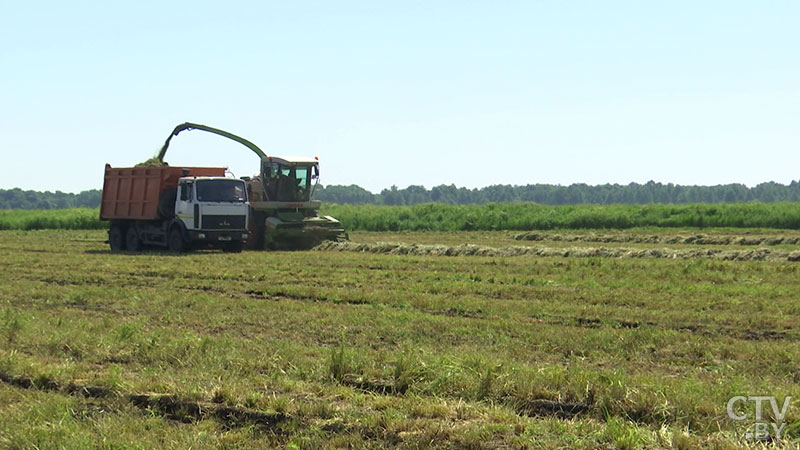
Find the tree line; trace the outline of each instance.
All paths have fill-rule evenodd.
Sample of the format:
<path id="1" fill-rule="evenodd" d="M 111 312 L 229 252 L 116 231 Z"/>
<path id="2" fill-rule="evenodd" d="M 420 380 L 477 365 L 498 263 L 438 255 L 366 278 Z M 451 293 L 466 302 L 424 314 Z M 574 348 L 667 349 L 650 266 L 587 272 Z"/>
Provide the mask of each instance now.
<path id="1" fill-rule="evenodd" d="M 422 186 L 410 186 L 401 190 L 394 186 L 375 194 L 356 185 L 345 186 L 333 185 L 317 189 L 317 199 L 327 202 L 342 204 L 412 205 L 426 203 L 440 203 L 457 205 L 472 204 L 527 202 L 550 205 L 593 204 L 641 204 L 662 203 L 666 204 L 758 202 L 800 202 L 800 182 L 794 180 L 788 185 L 773 182 L 763 183 L 753 187 L 748 187 L 742 184 L 733 184 L 710 186 L 689 186 L 659 183 L 651 181 L 645 184 L 631 183 L 626 185 L 614 184 L 595 185 L 573 184 L 568 186 L 541 184 L 519 186 L 499 185 L 470 189 L 453 185 L 441 185 L 428 189 Z"/>
<path id="2" fill-rule="evenodd" d="M 0 189 L 0 209 L 38 209 L 42 210 L 76 208 L 94 208 L 99 207 L 101 199 L 101 190 L 97 189 L 83 191 L 77 194 L 71 193 L 44 191 L 23 190 L 18 188 L 11 189 Z"/>
<path id="3" fill-rule="evenodd" d="M 535 184 L 519 186 L 499 185 L 470 189 L 453 185 L 441 185 L 428 189 L 422 186 L 413 185 L 403 189 L 393 186 L 376 194 L 356 185 L 340 185 L 320 186 L 317 190 L 316 198 L 321 201 L 340 204 L 412 205 L 427 203 L 439 203 L 456 205 L 498 203 L 529 202 L 547 205 L 599 204 L 643 204 L 660 203 L 667 204 L 761 202 L 800 202 L 800 182 L 794 181 L 787 185 L 773 182 L 762 183 L 751 188 L 741 184 L 731 184 L 711 186 L 690 186 L 650 182 L 644 184 L 632 183 L 626 185 L 614 184 L 595 185 L 575 184 L 566 186 L 546 184 Z M 101 193 L 99 189 L 83 191 L 77 194 L 47 191 L 43 192 L 14 188 L 0 191 L 0 209 L 38 209 L 95 208 L 100 205 Z"/>

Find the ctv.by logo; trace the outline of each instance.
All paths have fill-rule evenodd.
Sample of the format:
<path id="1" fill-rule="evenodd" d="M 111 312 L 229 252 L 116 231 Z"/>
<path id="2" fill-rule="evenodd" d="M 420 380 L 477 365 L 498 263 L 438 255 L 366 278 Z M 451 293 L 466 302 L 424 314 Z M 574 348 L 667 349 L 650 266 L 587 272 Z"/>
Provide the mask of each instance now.
<path id="1" fill-rule="evenodd" d="M 729 399 L 727 403 L 727 413 L 729 418 L 734 421 L 740 422 L 747 421 L 750 416 L 746 413 L 738 413 L 736 405 L 739 403 L 743 403 L 751 402 L 755 403 L 755 420 L 752 425 L 752 430 L 747 431 L 745 435 L 746 439 L 751 440 L 760 440 L 781 439 L 786 424 L 785 419 L 788 412 L 792 397 L 786 396 L 783 401 L 783 404 L 779 407 L 776 397 L 772 396 L 736 396 Z M 764 420 L 764 403 L 768 402 L 771 408 L 773 422 L 768 422 Z"/>

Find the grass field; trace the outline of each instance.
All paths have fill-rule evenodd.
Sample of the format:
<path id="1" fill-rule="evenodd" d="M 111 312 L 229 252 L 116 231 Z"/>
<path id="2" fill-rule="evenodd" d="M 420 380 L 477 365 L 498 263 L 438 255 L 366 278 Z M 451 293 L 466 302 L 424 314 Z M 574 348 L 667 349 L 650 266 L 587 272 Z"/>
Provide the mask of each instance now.
<path id="1" fill-rule="evenodd" d="M 99 209 L 79 208 L 71 209 L 47 210 L 0 210 L 0 230 L 30 230 L 53 229 L 68 229 L 72 230 L 89 229 L 104 229 L 108 227 L 107 222 L 99 221 Z"/>
<path id="2" fill-rule="evenodd" d="M 800 230 L 800 203 L 751 203 L 665 205 L 661 204 L 633 205 L 573 205 L 553 206 L 528 203 L 513 203 L 469 205 L 423 204 L 411 206 L 363 205 L 347 205 L 325 204 L 319 213 L 333 216 L 340 220 L 347 230 L 388 232 L 409 231 L 438 231 L 443 232 L 466 231 L 592 229 L 628 229 L 645 227 L 694 228 L 722 227 L 735 228 L 764 228 L 790 230 Z M 78 209 L 64 210 L 0 210 L 0 230 L 75 229 L 96 229 L 107 228 L 107 222 L 99 221 L 99 209 Z"/>
<path id="3" fill-rule="evenodd" d="M 322 212 L 337 218 L 350 230 L 379 231 L 463 231 L 585 229 L 624 229 L 653 226 L 660 227 L 716 227 L 800 229 L 800 203 L 747 203 L 666 205 L 662 204 L 628 205 L 569 205 L 555 206 L 530 203 L 510 203 L 475 205 L 422 204 L 410 206 L 360 205 L 325 205 Z"/>
<path id="4" fill-rule="evenodd" d="M 800 249 L 799 233 L 762 230 L 641 229 L 632 231 L 542 232 L 524 239 L 514 232 L 404 233 L 352 232 L 354 247 L 296 252 L 195 253 L 178 256 L 158 252 L 111 254 L 102 231 L 0 231 L 0 447 L 21 448 L 609 448 L 735 448 L 745 444 L 746 423 L 731 422 L 726 413 L 727 400 L 736 395 L 800 396 L 800 263 L 788 258 Z M 800 437 L 800 405 L 791 405 L 780 445 L 795 448 Z M 746 252 L 761 249 L 776 258 L 714 259 L 715 252 Z M 550 256 L 505 256 L 508 248 L 554 248 Z M 569 249 L 626 249 L 593 257 Z M 655 250 L 650 256 L 680 251 L 680 257 L 635 257 L 637 250 Z M 446 249 L 493 249 L 492 257 Z"/>

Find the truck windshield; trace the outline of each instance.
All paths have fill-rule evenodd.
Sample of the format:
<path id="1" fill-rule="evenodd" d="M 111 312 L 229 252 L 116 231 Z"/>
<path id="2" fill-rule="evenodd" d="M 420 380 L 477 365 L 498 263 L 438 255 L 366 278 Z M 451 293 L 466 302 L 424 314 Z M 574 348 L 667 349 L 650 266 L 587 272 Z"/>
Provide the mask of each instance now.
<path id="1" fill-rule="evenodd" d="M 290 166 L 274 163 L 265 167 L 266 177 L 267 182 L 265 190 L 269 199 L 275 201 L 282 201 L 286 202 L 299 201 L 308 201 L 310 196 L 311 166 Z"/>
<path id="2" fill-rule="evenodd" d="M 243 182 L 239 180 L 227 179 L 222 179 L 218 180 L 200 180 L 196 181 L 197 200 L 205 202 L 222 202 L 241 203 L 246 202 L 245 187 Z"/>

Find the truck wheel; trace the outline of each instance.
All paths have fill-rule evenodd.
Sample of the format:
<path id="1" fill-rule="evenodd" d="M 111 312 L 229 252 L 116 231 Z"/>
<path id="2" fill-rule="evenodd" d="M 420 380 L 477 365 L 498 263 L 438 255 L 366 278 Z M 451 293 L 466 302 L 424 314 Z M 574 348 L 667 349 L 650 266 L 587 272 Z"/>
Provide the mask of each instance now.
<path id="1" fill-rule="evenodd" d="M 138 252 L 141 248 L 141 242 L 136 231 L 135 227 L 130 227 L 126 234 L 126 247 L 128 251 L 134 252 Z"/>
<path id="2" fill-rule="evenodd" d="M 170 232 L 168 236 L 168 246 L 169 250 L 176 253 L 180 253 L 184 251 L 185 247 L 185 243 L 183 238 L 183 234 L 179 228 L 175 226 Z"/>
<path id="3" fill-rule="evenodd" d="M 237 242 L 232 242 L 227 244 L 222 247 L 222 251 L 228 253 L 238 253 L 242 252 L 244 244 L 244 242 L 240 241 L 235 241 Z"/>
<path id="4" fill-rule="evenodd" d="M 112 225 L 109 234 L 109 240 L 110 248 L 112 252 L 116 252 L 125 250 L 125 239 L 122 227 L 119 225 Z"/>

